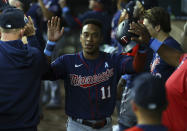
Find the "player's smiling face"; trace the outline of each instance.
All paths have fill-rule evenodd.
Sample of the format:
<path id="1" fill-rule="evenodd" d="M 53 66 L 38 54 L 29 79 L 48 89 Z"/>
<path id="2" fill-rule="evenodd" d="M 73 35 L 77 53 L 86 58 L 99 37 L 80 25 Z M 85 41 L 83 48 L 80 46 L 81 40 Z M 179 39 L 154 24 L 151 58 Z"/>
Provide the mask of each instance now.
<path id="1" fill-rule="evenodd" d="M 84 26 L 83 27 L 82 32 L 80 36 L 80 42 L 81 42 L 84 54 L 93 55 L 94 55 L 98 54 L 99 50 L 99 46 L 102 40 L 101 31 L 99 27 L 93 24 L 88 24 Z"/>

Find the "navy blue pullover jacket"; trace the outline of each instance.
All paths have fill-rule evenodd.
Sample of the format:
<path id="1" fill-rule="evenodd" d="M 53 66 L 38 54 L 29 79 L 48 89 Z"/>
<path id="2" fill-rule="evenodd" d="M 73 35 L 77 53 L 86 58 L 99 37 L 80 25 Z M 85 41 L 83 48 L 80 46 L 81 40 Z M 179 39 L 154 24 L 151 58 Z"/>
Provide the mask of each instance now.
<path id="1" fill-rule="evenodd" d="M 30 44 L 24 45 L 21 40 L 9 41 L 8 42 L 0 41 L 0 76 L 1 74 L 0 81 L 0 130 L 9 129 L 14 130 L 12 129 L 17 129 L 21 131 L 21 129 L 36 127 L 39 122 L 39 104 L 40 88 L 41 76 L 44 70 L 44 58 L 41 54 L 41 51 L 36 48 L 30 46 L 37 46 L 38 43 L 34 37 L 30 37 L 28 40 Z"/>

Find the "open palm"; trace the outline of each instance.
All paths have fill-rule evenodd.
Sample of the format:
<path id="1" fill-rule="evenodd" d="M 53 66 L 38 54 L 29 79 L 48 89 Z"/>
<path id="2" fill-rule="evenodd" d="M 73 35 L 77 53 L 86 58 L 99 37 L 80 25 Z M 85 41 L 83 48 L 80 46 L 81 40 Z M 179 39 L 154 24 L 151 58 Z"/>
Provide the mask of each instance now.
<path id="1" fill-rule="evenodd" d="M 140 23 L 136 23 L 132 22 L 130 25 L 130 30 L 128 31 L 134 34 L 138 35 L 138 37 L 132 37 L 131 40 L 133 40 L 140 44 L 146 44 L 144 43 L 149 44 L 150 39 L 151 37 L 149 32 L 145 26 L 146 25 L 144 25 Z"/>
<path id="2" fill-rule="evenodd" d="M 52 17 L 51 20 L 48 21 L 48 33 L 47 31 L 48 40 L 56 42 L 57 41 L 62 37 L 64 31 L 64 27 L 63 26 L 60 30 L 60 18 L 56 16 L 57 17 Z"/>
<path id="3" fill-rule="evenodd" d="M 28 19 L 28 23 L 25 25 L 24 30 L 24 35 L 27 36 L 34 36 L 35 34 L 35 29 L 33 21 L 31 17 L 29 15 L 28 18 L 25 19 Z"/>

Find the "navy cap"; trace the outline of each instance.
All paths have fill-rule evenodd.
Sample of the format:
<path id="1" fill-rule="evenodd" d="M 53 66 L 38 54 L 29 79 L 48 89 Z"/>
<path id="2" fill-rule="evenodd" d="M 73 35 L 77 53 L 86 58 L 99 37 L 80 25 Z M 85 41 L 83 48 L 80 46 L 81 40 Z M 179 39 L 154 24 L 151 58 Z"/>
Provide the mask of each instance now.
<path id="1" fill-rule="evenodd" d="M 163 80 L 159 77 L 153 76 L 153 75 L 149 73 L 145 73 L 135 78 L 132 85 L 133 87 L 133 94 L 132 92 L 133 97 L 133 101 L 138 105 L 143 108 L 150 110 L 161 109 L 166 107 L 167 103 L 166 92 L 165 88 L 165 84 Z"/>
<path id="2" fill-rule="evenodd" d="M 24 12 L 19 9 L 15 8 L 8 8 L 4 10 L 3 11 L 0 15 L 0 27 L 7 29 L 11 29 L 22 28 L 24 27 L 26 23 L 25 22 L 24 16 Z"/>
<path id="3" fill-rule="evenodd" d="M 146 10 L 149 9 L 154 8 L 152 7 L 158 6 L 158 1 L 156 0 L 139 0 L 140 2 Z"/>

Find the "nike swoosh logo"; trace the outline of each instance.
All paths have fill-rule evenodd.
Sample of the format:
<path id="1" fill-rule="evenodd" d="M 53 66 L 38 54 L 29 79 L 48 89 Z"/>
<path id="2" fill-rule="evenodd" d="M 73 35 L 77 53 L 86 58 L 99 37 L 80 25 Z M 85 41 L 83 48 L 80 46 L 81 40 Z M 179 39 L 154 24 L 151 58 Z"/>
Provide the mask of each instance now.
<path id="1" fill-rule="evenodd" d="M 84 64 L 78 64 L 80 65 L 75 64 L 75 67 L 79 67 L 83 65 Z"/>

